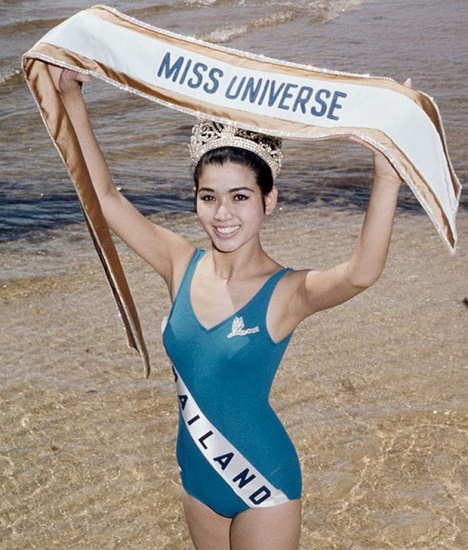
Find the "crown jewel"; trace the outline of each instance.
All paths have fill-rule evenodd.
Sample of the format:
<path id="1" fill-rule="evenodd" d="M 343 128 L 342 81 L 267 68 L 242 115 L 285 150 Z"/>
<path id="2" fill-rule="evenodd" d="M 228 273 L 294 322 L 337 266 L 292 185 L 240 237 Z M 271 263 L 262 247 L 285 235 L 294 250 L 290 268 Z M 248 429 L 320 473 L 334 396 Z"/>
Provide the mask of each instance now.
<path id="1" fill-rule="evenodd" d="M 271 170 L 275 180 L 281 170 L 282 155 L 281 148 L 282 140 L 279 138 L 240 128 L 230 124 L 226 125 L 214 121 L 202 119 L 193 128 L 189 147 L 193 165 L 195 166 L 203 155 L 209 151 L 218 148 L 227 146 L 240 148 L 248 150 L 256 154 L 266 162 Z"/>

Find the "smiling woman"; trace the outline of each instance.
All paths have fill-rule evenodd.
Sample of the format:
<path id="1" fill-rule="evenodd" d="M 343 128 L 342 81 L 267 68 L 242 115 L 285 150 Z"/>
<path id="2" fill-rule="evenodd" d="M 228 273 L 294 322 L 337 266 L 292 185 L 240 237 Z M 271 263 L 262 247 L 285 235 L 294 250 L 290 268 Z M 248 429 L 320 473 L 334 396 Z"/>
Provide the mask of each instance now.
<path id="1" fill-rule="evenodd" d="M 50 65 L 49 69 L 55 89 L 59 93 L 82 150 L 96 194 L 108 225 L 163 278 L 169 290 L 173 305 L 164 330 L 163 341 L 176 375 L 180 414 L 177 453 L 184 493 L 184 506 L 189 527 L 197 550 L 227 550 L 241 546 L 251 549 L 294 550 L 298 547 L 301 515 L 301 472 L 295 448 L 269 403 L 271 385 L 294 330 L 304 319 L 316 312 L 345 302 L 375 282 L 382 272 L 387 255 L 401 180 L 387 159 L 379 151 L 374 151 L 374 182 L 367 213 L 354 251 L 346 263 L 322 272 L 307 270 L 295 271 L 283 267 L 264 251 L 259 237 L 264 216 L 273 213 L 278 193 L 273 183 L 281 167 L 281 140 L 258 133 L 203 120 L 194 126 L 190 147 L 194 170 L 197 215 L 211 242 L 210 250 L 201 250 L 185 238 L 147 220 L 116 188 L 91 126 L 79 84 L 90 78 L 82 74 Z"/>
<path id="2" fill-rule="evenodd" d="M 343 302 L 373 283 L 383 267 L 391 231 L 393 215 L 400 182 L 388 163 L 376 154 L 376 183 L 367 221 L 355 253 L 350 262 L 322 274 L 309 271 L 296 272 L 283 268 L 265 253 L 260 242 L 260 231 L 264 216 L 272 213 L 276 204 L 277 191 L 273 181 L 281 166 L 281 142 L 266 136 L 209 121 L 201 121 L 192 129 L 191 154 L 195 167 L 194 173 L 197 215 L 212 244 L 211 251 L 196 251 L 183 274 L 164 333 L 164 345 L 174 364 L 181 414 L 177 453 L 185 495 L 184 504 L 189 525 L 196 547 L 201 549 L 228 548 L 242 540 L 250 548 L 262 548 L 269 536 L 268 548 L 296 549 L 299 535 L 300 515 L 301 475 L 296 450 L 268 402 L 272 381 L 296 326 L 312 312 Z M 383 211 L 383 224 L 377 233 L 376 216 Z"/>
<path id="3" fill-rule="evenodd" d="M 249 168 L 232 161 L 228 161 L 223 164 L 205 164 L 200 178 L 196 201 L 198 217 L 203 227 L 217 249 L 227 251 L 231 248 L 240 246 L 241 242 L 245 245 L 252 239 L 259 240 L 259 232 L 264 214 L 268 215 L 272 212 L 276 202 L 276 190 L 272 189 L 268 194 L 264 195 L 258 185 L 255 173 Z"/>
<path id="4" fill-rule="evenodd" d="M 194 176 L 196 199 L 196 209 L 200 222 L 212 241 L 214 247 L 221 251 L 229 252 L 241 247 L 258 247 L 260 243 L 260 229 L 264 216 L 273 213 L 277 199 L 277 190 L 274 184 L 274 178 L 279 172 L 281 165 L 281 140 L 250 131 L 232 127 L 226 127 L 213 121 L 201 120 L 193 129 L 190 147 L 192 160 L 195 164 Z"/>

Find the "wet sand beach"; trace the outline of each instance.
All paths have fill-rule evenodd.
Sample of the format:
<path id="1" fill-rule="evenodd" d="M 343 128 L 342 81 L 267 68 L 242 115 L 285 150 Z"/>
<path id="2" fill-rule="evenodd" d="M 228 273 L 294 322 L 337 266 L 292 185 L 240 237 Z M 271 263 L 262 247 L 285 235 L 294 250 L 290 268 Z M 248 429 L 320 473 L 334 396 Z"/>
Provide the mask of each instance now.
<path id="1" fill-rule="evenodd" d="M 313 316 L 297 330 L 273 387 L 272 402 L 298 448 L 304 474 L 303 549 L 462 549 L 468 546 L 467 456 L 468 408 L 466 328 L 468 321 L 466 265 L 468 260 L 466 242 L 452 258 L 424 214 L 398 214 L 387 271 L 374 287 L 342 307 Z M 46 549 L 192 549 L 179 504 L 179 480 L 174 454 L 177 412 L 170 367 L 160 341 L 160 322 L 170 305 L 159 279 L 128 251 L 120 249 L 150 349 L 153 370 L 149 380 L 144 380 L 138 354 L 126 348 L 123 331 L 98 262 L 90 250 L 59 272 L 42 277 L 1 281 L 2 362 L 0 389 L 2 427 L 0 525 L 0 548 L 7 550 Z M 324 268 L 346 258 L 356 237 L 363 214 L 317 207 L 299 212 L 282 208 L 266 223 L 263 240 L 267 250 L 286 266 Z M 83 226 L 78 226 L 52 249 L 30 249 L 29 261 L 43 262 L 45 252 L 51 262 L 63 246 L 90 247 Z M 192 214 L 154 217 L 194 238 L 202 246 L 207 245 Z M 19 262 L 13 247 L 2 254 L 7 267 Z M 458 222 L 460 234 L 468 232 L 468 214 L 460 211 Z"/>

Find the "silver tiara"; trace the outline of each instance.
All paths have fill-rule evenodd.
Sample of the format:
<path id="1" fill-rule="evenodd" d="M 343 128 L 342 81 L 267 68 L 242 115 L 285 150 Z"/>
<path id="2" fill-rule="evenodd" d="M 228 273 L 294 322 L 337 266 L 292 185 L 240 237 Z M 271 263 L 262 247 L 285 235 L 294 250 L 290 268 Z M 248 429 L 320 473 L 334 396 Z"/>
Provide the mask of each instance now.
<path id="1" fill-rule="evenodd" d="M 192 162 L 194 166 L 198 163 L 202 156 L 209 151 L 218 148 L 227 146 L 240 148 L 248 150 L 256 154 L 266 162 L 272 171 L 273 179 L 277 178 L 281 168 L 282 157 L 281 146 L 283 141 L 279 138 L 240 128 L 230 124 L 226 125 L 209 120 L 202 119 L 193 128 L 189 146 Z"/>

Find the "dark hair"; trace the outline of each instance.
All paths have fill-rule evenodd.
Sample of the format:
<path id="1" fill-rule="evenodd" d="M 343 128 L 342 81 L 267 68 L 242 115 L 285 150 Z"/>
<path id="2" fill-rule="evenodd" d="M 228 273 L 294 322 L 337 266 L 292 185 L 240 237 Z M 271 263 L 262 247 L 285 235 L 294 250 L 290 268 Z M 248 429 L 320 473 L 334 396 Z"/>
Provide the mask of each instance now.
<path id="1" fill-rule="evenodd" d="M 260 188 L 263 197 L 269 194 L 273 188 L 274 183 L 272 173 L 270 168 L 264 160 L 254 153 L 248 150 L 236 147 L 228 146 L 218 148 L 214 149 L 204 154 L 196 166 L 193 175 L 195 186 L 198 189 L 199 178 L 205 166 L 215 164 L 222 165 L 229 161 L 251 169 L 254 173 L 256 177 L 256 182 Z"/>

